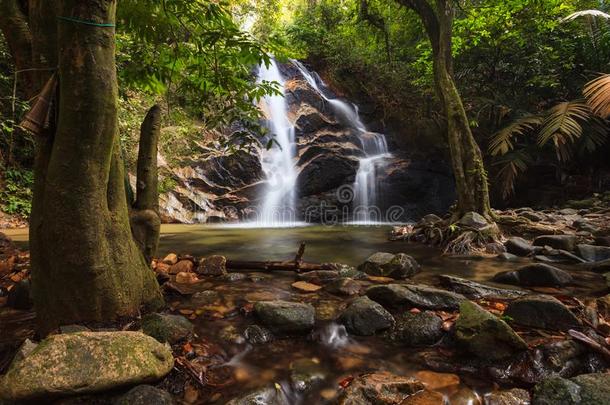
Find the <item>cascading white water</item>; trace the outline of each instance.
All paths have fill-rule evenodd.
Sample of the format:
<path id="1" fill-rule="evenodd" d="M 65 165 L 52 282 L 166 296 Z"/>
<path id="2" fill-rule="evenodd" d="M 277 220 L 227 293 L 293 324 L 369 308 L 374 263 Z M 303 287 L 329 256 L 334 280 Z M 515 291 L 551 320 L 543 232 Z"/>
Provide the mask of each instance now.
<path id="1" fill-rule="evenodd" d="M 257 225 L 270 227 L 289 226 L 295 224 L 295 201 L 296 193 L 295 186 L 297 175 L 294 161 L 295 151 L 295 129 L 288 119 L 286 102 L 284 96 L 284 80 L 274 59 L 267 68 L 264 64 L 259 67 L 258 78 L 259 82 L 265 81 L 278 83 L 281 94 L 266 96 L 263 100 L 263 109 L 267 115 L 269 130 L 276 143 L 270 149 L 263 152 L 261 164 L 268 180 L 268 184 L 257 219 Z"/>
<path id="2" fill-rule="evenodd" d="M 388 151 L 386 139 L 383 134 L 368 132 L 364 124 L 360 118 L 357 106 L 349 104 L 341 100 L 329 97 L 325 94 L 327 86 L 317 74 L 308 71 L 303 64 L 293 59 L 294 64 L 299 70 L 310 86 L 316 90 L 332 107 L 338 115 L 357 131 L 365 156 L 359 160 L 359 168 L 356 175 L 354 185 L 354 197 L 352 209 L 354 221 L 358 223 L 373 223 L 383 221 L 381 210 L 378 206 L 379 198 L 378 193 L 377 174 L 385 165 L 385 159 L 391 156 Z"/>

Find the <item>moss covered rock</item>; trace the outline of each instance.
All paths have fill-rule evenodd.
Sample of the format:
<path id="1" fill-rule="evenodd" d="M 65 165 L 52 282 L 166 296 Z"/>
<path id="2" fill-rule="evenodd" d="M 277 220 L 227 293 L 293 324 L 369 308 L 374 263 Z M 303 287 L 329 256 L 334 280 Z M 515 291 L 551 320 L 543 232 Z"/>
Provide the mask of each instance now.
<path id="1" fill-rule="evenodd" d="M 173 315 L 153 313 L 147 315 L 142 318 L 142 329 L 145 334 L 153 337 L 162 343 L 168 343 L 173 344 L 185 339 L 194 332 L 194 326 L 189 320 L 182 316 L 178 315 Z"/>
<path id="2" fill-rule="evenodd" d="M 6 374 L 0 381 L 0 398 L 16 401 L 33 400 L 58 396 L 99 392 L 119 387 L 157 381 L 171 371 L 174 361 L 170 348 L 139 332 L 81 332 L 77 333 L 53 335 L 42 341 L 27 357 L 12 364 Z"/>
<path id="3" fill-rule="evenodd" d="M 475 355 L 484 359 L 493 360 L 505 359 L 518 352 L 526 350 L 528 347 L 524 340 L 512 330 L 508 324 L 471 301 L 463 301 L 460 306 L 460 315 L 456 323 L 456 339 L 470 352 Z"/>
<path id="4" fill-rule="evenodd" d="M 284 334 L 293 334 L 306 333 L 313 329 L 315 322 L 315 310 L 313 306 L 307 304 L 277 300 L 272 301 L 259 301 L 254 306 L 254 312 L 264 325 L 270 329 L 273 333 Z"/>
<path id="5" fill-rule="evenodd" d="M 403 253 L 396 254 L 381 252 L 377 252 L 366 259 L 366 261 L 360 265 L 358 269 L 369 275 L 376 276 L 391 277 L 397 279 L 403 279 L 408 278 L 416 274 L 420 269 L 419 264 L 410 256 Z"/>

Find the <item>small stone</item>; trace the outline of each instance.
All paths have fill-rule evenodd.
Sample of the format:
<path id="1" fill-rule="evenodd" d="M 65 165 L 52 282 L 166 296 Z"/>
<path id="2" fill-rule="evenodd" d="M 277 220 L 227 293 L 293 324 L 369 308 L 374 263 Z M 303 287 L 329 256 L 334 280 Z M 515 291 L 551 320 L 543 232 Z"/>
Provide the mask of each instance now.
<path id="1" fill-rule="evenodd" d="M 246 394 L 233 399 L 226 403 L 226 405 L 286 405 L 288 404 L 281 389 L 271 386 L 257 389 Z"/>
<path id="2" fill-rule="evenodd" d="M 543 235 L 535 238 L 533 242 L 533 246 L 549 246 L 555 249 L 559 249 L 569 251 L 574 251 L 576 244 L 577 239 L 575 235 Z"/>
<path id="3" fill-rule="evenodd" d="M 528 256 L 534 252 L 535 248 L 526 240 L 522 238 L 518 237 L 511 237 L 505 242 L 505 246 L 507 250 L 507 252 L 518 256 Z"/>
<path id="4" fill-rule="evenodd" d="M 580 321 L 567 307 L 554 297 L 541 295 L 534 295 L 522 297 L 510 302 L 503 315 L 509 316 L 516 323 L 527 327 L 557 330 L 564 330 L 581 327 Z"/>
<path id="5" fill-rule="evenodd" d="M 363 336 L 374 335 L 376 332 L 390 328 L 394 325 L 394 319 L 391 314 L 384 309 L 381 305 L 371 300 L 367 297 L 359 297 L 352 302 L 339 318 L 339 322 L 343 324 L 350 333 Z"/>
<path id="6" fill-rule="evenodd" d="M 395 279 L 406 279 L 416 274 L 420 269 L 419 264 L 410 256 L 403 253 L 393 254 L 392 253 L 378 252 L 368 257 L 364 263 L 360 265 L 358 269 L 363 272 L 370 275 L 375 276 L 391 277 Z"/>
<path id="7" fill-rule="evenodd" d="M 235 282 L 244 280 L 248 278 L 249 277 L 245 274 L 241 273 L 237 273 L 231 272 L 221 277 L 223 281 L 230 282 Z"/>
<path id="8" fill-rule="evenodd" d="M 475 212 L 468 212 L 462 216 L 462 218 L 458 221 L 458 225 L 476 230 L 480 230 L 485 228 L 490 225 L 488 221 L 481 215 Z"/>
<path id="9" fill-rule="evenodd" d="M 194 268 L 194 263 L 190 260 L 181 260 L 176 263 L 172 265 L 169 269 L 168 273 L 171 274 L 177 274 L 183 272 L 192 272 Z"/>
<path id="10" fill-rule="evenodd" d="M 194 273 L 188 272 L 181 272 L 177 274 L 176 273 L 175 282 L 181 284 L 193 284 L 198 282 L 199 280 L 196 274 Z"/>
<path id="11" fill-rule="evenodd" d="M 145 315 L 142 319 L 142 328 L 144 333 L 155 338 L 162 343 L 169 342 L 167 343 L 174 344 L 185 339 L 194 332 L 194 325 L 187 319 L 180 315 L 174 315 L 153 313 Z"/>
<path id="12" fill-rule="evenodd" d="M 424 370 L 423 371 L 419 371 L 414 374 L 415 378 L 423 383 L 428 389 L 433 390 L 441 390 L 453 392 L 457 391 L 460 385 L 460 379 L 458 375 L 449 373 L 441 373 Z"/>
<path id="13" fill-rule="evenodd" d="M 306 292 L 306 293 L 319 291 L 323 287 L 314 284 L 303 281 L 298 281 L 291 284 L 292 287 L 302 292 Z"/>
<path id="14" fill-rule="evenodd" d="M 164 263 L 171 266 L 172 265 L 176 264 L 178 261 L 178 257 L 175 253 L 171 253 L 167 255 L 162 261 Z"/>
<path id="15" fill-rule="evenodd" d="M 541 287 L 549 287 L 564 286 L 572 283 L 574 278 L 567 272 L 550 265 L 542 263 L 537 263 L 524 266 L 515 271 L 502 272 L 495 275 L 493 280 L 499 283 Z"/>
<path id="16" fill-rule="evenodd" d="M 515 255 L 510 253 L 505 252 L 498 255 L 497 258 L 502 261 L 514 261 L 518 259 L 518 256 Z"/>
<path id="17" fill-rule="evenodd" d="M 320 285 L 324 285 L 341 277 L 338 270 L 318 270 L 309 272 L 301 273 L 297 275 L 298 279 L 304 281 L 315 284 Z"/>
<path id="18" fill-rule="evenodd" d="M 206 258 L 202 258 L 199 264 L 198 271 L 200 274 L 208 276 L 222 276 L 227 274 L 226 265 L 226 257 L 218 255 L 214 255 Z"/>
<path id="19" fill-rule="evenodd" d="M 326 377 L 318 359 L 301 358 L 293 361 L 290 365 L 290 380 L 292 387 L 296 392 L 303 393 L 308 392 L 317 387 L 324 382 L 325 377 Z"/>
<path id="20" fill-rule="evenodd" d="M 172 397 L 168 392 L 150 385 L 138 385 L 116 399 L 113 403 L 115 405 L 174 405 L 175 403 Z"/>
<path id="21" fill-rule="evenodd" d="M 217 291 L 211 290 L 201 291 L 197 292 L 192 295 L 191 300 L 196 302 L 199 304 L 211 304 L 216 302 L 221 299 L 220 295 Z"/>
<path id="22" fill-rule="evenodd" d="M 505 359 L 512 356 L 517 353 L 527 350 L 527 344 L 503 321 L 471 301 L 463 301 L 460 306 L 460 315 L 456 323 L 456 337 L 457 341 L 473 354 L 483 359 L 492 360 L 490 361 Z"/>
<path id="23" fill-rule="evenodd" d="M 255 303 L 254 308 L 254 312 L 264 325 L 270 329 L 273 333 L 286 334 L 294 334 L 307 333 L 314 327 L 315 321 L 315 311 L 314 307 L 308 304 L 291 302 L 278 300 L 272 301 L 260 301 Z"/>
<path id="24" fill-rule="evenodd" d="M 341 392 L 337 400 L 337 405 L 366 404 L 405 404 L 405 400 L 424 389 L 424 385 L 420 382 L 413 378 L 395 375 L 385 371 L 364 374 L 357 377 Z M 439 405 L 443 404 L 440 401 Z"/>
<path id="25" fill-rule="evenodd" d="M 517 388 L 503 391 L 497 391 L 489 393 L 484 396 L 484 405 L 522 405 L 530 403 L 530 395 L 528 391 L 523 389 Z"/>
<path id="26" fill-rule="evenodd" d="M 268 330 L 268 329 L 258 325 L 250 325 L 245 329 L 244 334 L 247 341 L 251 344 L 263 344 L 268 343 L 274 340 L 274 337 L 271 331 Z"/>
<path id="27" fill-rule="evenodd" d="M 325 286 L 325 290 L 329 293 L 339 295 L 350 296 L 357 295 L 360 291 L 361 287 L 360 283 L 349 278 L 342 278 L 331 282 Z"/>

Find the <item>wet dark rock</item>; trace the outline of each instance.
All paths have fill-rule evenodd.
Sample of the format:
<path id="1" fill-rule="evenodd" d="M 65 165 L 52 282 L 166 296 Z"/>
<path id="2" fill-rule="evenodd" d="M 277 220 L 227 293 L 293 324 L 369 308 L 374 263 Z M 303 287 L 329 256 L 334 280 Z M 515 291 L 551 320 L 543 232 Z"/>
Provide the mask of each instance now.
<path id="1" fill-rule="evenodd" d="M 504 359 L 512 356 L 517 353 L 527 350 L 527 344 L 503 321 L 471 301 L 463 301 L 460 306 L 460 315 L 456 323 L 456 337 L 457 341 L 473 354 L 483 359 L 494 360 Z"/>
<path id="2" fill-rule="evenodd" d="M 321 149 L 322 154 L 319 154 L 301 165 L 302 168 L 298 175 L 296 182 L 296 187 L 303 196 L 311 195 L 331 190 L 340 186 L 344 183 L 346 179 L 355 176 L 360 161 L 355 157 L 351 156 L 345 156 L 339 153 Z"/>
<path id="3" fill-rule="evenodd" d="M 441 309 L 454 310 L 458 308 L 461 302 L 466 298 L 460 294 L 422 285 L 389 284 L 370 287 L 366 291 L 366 295 L 373 300 L 385 305 L 392 307 L 399 307 L 405 305 L 422 309 Z"/>
<path id="4" fill-rule="evenodd" d="M 418 313 L 405 313 L 395 317 L 396 323 L 393 329 L 387 335 L 390 340 L 402 343 L 408 346 L 427 346 L 435 344 L 443 337 L 442 321 L 434 312 L 427 311 Z"/>
<path id="5" fill-rule="evenodd" d="M 602 373 L 596 373 L 594 374 L 586 374 L 575 377 L 569 380 L 561 377 L 555 376 L 547 378 L 542 381 L 534 387 L 533 400 L 533 405 L 553 405 L 557 404 L 568 405 L 589 405 L 610 404 L 610 374 Z"/>
<path id="6" fill-rule="evenodd" d="M 580 327 L 580 321 L 567 307 L 554 297 L 542 295 L 533 295 L 520 298 L 510 302 L 503 315 L 509 316 L 516 323 L 525 326 L 536 328 L 559 330 L 564 330 Z"/>
<path id="7" fill-rule="evenodd" d="M 315 311 L 314 307 L 308 304 L 284 301 L 279 300 L 273 301 L 257 301 L 254 306 L 254 311 L 256 315 L 262 322 L 267 327 L 274 333 L 285 334 L 294 334 L 307 333 L 314 327 L 315 321 Z"/>
<path id="8" fill-rule="evenodd" d="M 534 222 L 538 222 L 542 221 L 546 219 L 546 217 L 544 214 L 534 211 L 525 211 L 519 214 L 521 216 L 530 220 Z"/>
<path id="9" fill-rule="evenodd" d="M 505 253 L 501 253 L 496 257 L 500 260 L 505 261 L 514 261 L 518 259 L 518 256 L 510 253 L 504 252 Z"/>
<path id="10" fill-rule="evenodd" d="M 574 251 L 576 245 L 577 239 L 575 235 L 543 235 L 535 238 L 533 242 L 533 246 L 549 246 L 555 249 L 560 249 L 570 251 Z"/>
<path id="11" fill-rule="evenodd" d="M 580 256 L 584 259 L 590 262 L 598 262 L 610 259 L 610 247 L 592 245 L 584 244 L 578 244 L 577 247 L 577 251 Z"/>
<path id="12" fill-rule="evenodd" d="M 509 299 L 519 297 L 527 294 L 526 292 L 517 290 L 503 289 L 486 285 L 469 280 L 449 275 L 440 275 L 439 279 L 442 285 L 450 290 L 463 295 L 471 299 L 492 298 Z"/>
<path id="13" fill-rule="evenodd" d="M 226 403 L 226 405 L 289 405 L 289 402 L 285 395 L 279 390 L 272 386 L 268 387 L 260 388 L 244 395 L 233 399 Z"/>
<path id="14" fill-rule="evenodd" d="M 580 388 L 581 405 L 606 404 L 610 404 L 610 374 L 604 373 L 595 373 L 593 374 L 585 374 L 574 377 L 570 380 L 577 384 Z"/>
<path id="15" fill-rule="evenodd" d="M 31 287 L 30 280 L 26 279 L 19 282 L 15 285 L 13 289 L 9 291 L 7 302 L 7 306 L 14 309 L 23 310 L 30 310 L 33 306 L 33 302 L 31 298 Z"/>
<path id="16" fill-rule="evenodd" d="M 600 236 L 595 238 L 595 244 L 599 246 L 603 246 L 610 247 L 610 236 Z"/>
<path id="17" fill-rule="evenodd" d="M 324 287 L 326 291 L 332 294 L 348 296 L 357 295 L 361 288 L 361 284 L 349 278 L 341 278 L 331 282 Z"/>
<path id="18" fill-rule="evenodd" d="M 581 264 L 580 266 L 585 269 L 596 273 L 606 273 L 610 272 L 610 259 L 606 260 L 605 260 L 597 262 Z"/>
<path id="19" fill-rule="evenodd" d="M 359 297 L 353 301 L 341 315 L 338 321 L 344 325 L 349 332 L 356 335 L 367 336 L 372 335 L 379 331 L 387 329 L 393 326 L 395 321 L 391 314 L 387 311 L 379 304 L 366 297 Z"/>
<path id="20" fill-rule="evenodd" d="M 442 221 L 442 218 L 434 214 L 428 214 L 423 217 L 417 222 L 417 226 L 422 227 L 432 226 L 441 221 Z"/>
<path id="21" fill-rule="evenodd" d="M 524 405 L 530 403 L 530 395 L 528 391 L 523 389 L 517 388 L 513 388 L 513 389 L 501 391 L 497 391 L 486 394 L 483 399 L 484 401 L 484 405 Z"/>
<path id="22" fill-rule="evenodd" d="M 385 371 L 366 374 L 357 377 L 341 392 L 337 401 L 337 405 L 374 404 L 400 404 L 410 396 L 420 391 L 424 390 L 424 384 L 414 379 L 395 375 Z"/>
<path id="23" fill-rule="evenodd" d="M 150 385 L 138 385 L 130 390 L 126 393 L 118 397 L 114 402 L 115 405 L 173 405 L 175 403 L 171 395 L 165 391 Z"/>
<path id="24" fill-rule="evenodd" d="M 194 331 L 194 325 L 187 319 L 180 315 L 174 315 L 153 313 L 144 316 L 142 319 L 142 329 L 144 333 L 155 338 L 162 343 L 169 342 L 167 343 L 173 344 L 185 339 L 191 335 Z"/>
<path id="25" fill-rule="evenodd" d="M 340 278 L 341 276 L 339 270 L 319 270 L 303 273 L 298 274 L 297 277 L 300 280 L 319 285 L 323 285 Z"/>
<path id="26" fill-rule="evenodd" d="M 461 219 L 458 221 L 458 225 L 468 228 L 476 230 L 480 230 L 485 228 L 489 226 L 489 222 L 481 215 L 475 212 L 468 212 L 463 215 Z"/>
<path id="27" fill-rule="evenodd" d="M 518 256 L 528 256 L 534 252 L 535 248 L 526 240 L 522 238 L 518 237 L 511 237 L 505 242 L 505 246 L 507 250 L 507 252 Z"/>
<path id="28" fill-rule="evenodd" d="M 416 274 L 420 269 L 419 264 L 410 256 L 403 253 L 396 254 L 381 252 L 377 252 L 366 259 L 364 263 L 360 265 L 358 269 L 369 275 L 387 277 L 391 277 L 397 279 L 406 279 Z"/>
<path id="29" fill-rule="evenodd" d="M 244 280 L 248 278 L 247 274 L 241 273 L 228 273 L 222 277 L 223 280 L 227 282 L 234 282 Z"/>
<path id="30" fill-rule="evenodd" d="M 210 304 L 220 300 L 220 295 L 217 291 L 211 290 L 201 291 L 197 292 L 192 295 L 191 300 L 199 304 Z"/>
<path id="31" fill-rule="evenodd" d="M 244 334 L 247 341 L 251 344 L 265 344 L 270 342 L 274 340 L 273 333 L 268 329 L 264 327 L 257 325 L 250 325 L 245 329 Z"/>
<path id="32" fill-rule="evenodd" d="M 319 362 L 314 361 L 308 358 L 304 358 L 293 361 L 290 365 L 290 380 L 292 388 L 297 392 L 301 393 L 305 393 L 310 391 L 323 383 L 326 376 Z"/>
<path id="33" fill-rule="evenodd" d="M 573 282 L 572 276 L 567 272 L 550 265 L 542 263 L 537 263 L 524 266 L 515 271 L 502 272 L 495 275 L 493 281 L 506 284 L 510 284 L 528 286 L 550 287 L 563 286 L 567 285 Z"/>
<path id="34" fill-rule="evenodd" d="M 214 255 L 204 258 L 202 258 L 197 269 L 197 272 L 202 275 L 209 276 L 223 276 L 227 274 L 226 263 L 226 257 L 218 255 Z"/>

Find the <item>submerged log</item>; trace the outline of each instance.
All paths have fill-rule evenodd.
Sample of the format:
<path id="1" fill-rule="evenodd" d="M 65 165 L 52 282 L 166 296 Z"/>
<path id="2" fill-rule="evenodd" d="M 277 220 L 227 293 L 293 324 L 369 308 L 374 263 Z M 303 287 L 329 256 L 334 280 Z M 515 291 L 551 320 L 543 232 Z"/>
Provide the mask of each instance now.
<path id="1" fill-rule="evenodd" d="M 306 243 L 302 242 L 299 247 L 294 260 L 290 261 L 249 261 L 227 260 L 226 267 L 228 271 L 238 271 L 242 270 L 257 271 L 285 271 L 306 272 L 320 270 L 333 270 L 336 268 L 330 263 L 309 263 L 302 260 L 305 250 Z"/>

